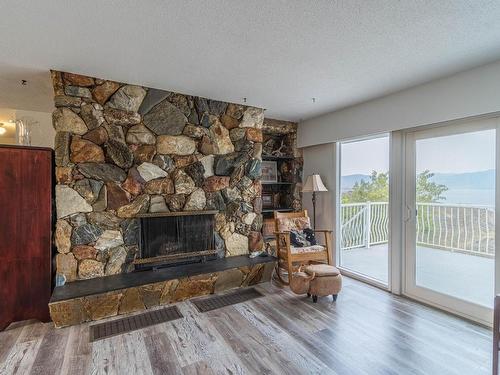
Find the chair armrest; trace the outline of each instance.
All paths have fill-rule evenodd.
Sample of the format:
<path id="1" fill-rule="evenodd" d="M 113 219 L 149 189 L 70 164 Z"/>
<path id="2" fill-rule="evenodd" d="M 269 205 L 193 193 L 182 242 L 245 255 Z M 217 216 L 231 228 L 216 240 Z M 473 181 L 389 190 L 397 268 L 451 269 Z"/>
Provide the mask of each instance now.
<path id="1" fill-rule="evenodd" d="M 274 232 L 275 235 L 285 235 L 290 234 L 290 231 L 286 231 L 282 232 Z"/>

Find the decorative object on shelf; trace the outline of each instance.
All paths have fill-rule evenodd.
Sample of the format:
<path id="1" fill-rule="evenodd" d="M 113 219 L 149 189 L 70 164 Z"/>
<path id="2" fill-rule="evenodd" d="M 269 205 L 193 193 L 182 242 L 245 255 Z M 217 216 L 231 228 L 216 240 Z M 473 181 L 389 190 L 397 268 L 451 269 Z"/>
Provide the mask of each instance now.
<path id="1" fill-rule="evenodd" d="M 280 203 L 281 201 L 281 193 L 279 192 L 275 192 L 273 195 L 273 208 L 278 208 L 282 205 Z"/>
<path id="2" fill-rule="evenodd" d="M 262 192 L 262 207 L 265 208 L 274 208 L 273 195 L 271 192 Z"/>
<path id="3" fill-rule="evenodd" d="M 31 146 L 32 138 L 31 140 L 32 127 L 39 123 L 30 118 L 23 118 L 15 121 L 16 126 L 16 130 L 17 144 L 25 146 Z"/>
<path id="4" fill-rule="evenodd" d="M 315 229 L 316 209 L 316 192 L 324 192 L 328 191 L 323 182 L 319 174 L 313 174 L 308 176 L 306 182 L 303 187 L 302 192 L 312 192 L 313 215 L 313 229 Z"/>
<path id="5" fill-rule="evenodd" d="M 274 161 L 262 161 L 261 168 L 262 171 L 262 175 L 261 179 L 262 183 L 275 183 L 278 181 L 277 176 L 277 163 Z"/>

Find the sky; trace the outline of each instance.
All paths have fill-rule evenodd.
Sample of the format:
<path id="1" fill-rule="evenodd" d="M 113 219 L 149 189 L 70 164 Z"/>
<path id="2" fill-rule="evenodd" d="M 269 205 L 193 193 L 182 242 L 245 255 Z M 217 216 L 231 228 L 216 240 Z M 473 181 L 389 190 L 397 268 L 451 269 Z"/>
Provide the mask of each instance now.
<path id="1" fill-rule="evenodd" d="M 461 173 L 486 170 L 495 168 L 495 130 L 487 130 L 477 132 L 417 140 L 417 173 L 427 169 L 435 173 Z M 383 137 L 360 141 L 343 143 L 341 147 L 341 174 L 345 176 L 355 174 L 369 174 L 374 170 L 387 172 L 389 168 L 389 136 Z"/>

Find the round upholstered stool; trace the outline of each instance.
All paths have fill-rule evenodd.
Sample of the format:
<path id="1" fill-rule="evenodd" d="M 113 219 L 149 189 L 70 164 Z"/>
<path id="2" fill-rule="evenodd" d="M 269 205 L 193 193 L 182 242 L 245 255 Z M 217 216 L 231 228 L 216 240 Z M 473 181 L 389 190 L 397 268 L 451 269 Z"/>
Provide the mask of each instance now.
<path id="1" fill-rule="evenodd" d="M 334 301 L 336 301 L 338 293 L 340 292 L 342 285 L 342 277 L 339 270 L 336 267 L 324 264 L 312 264 L 314 265 L 309 265 L 305 268 L 305 272 L 310 275 L 315 277 L 310 282 L 308 295 L 312 295 L 313 299 L 313 302 L 317 302 L 317 297 L 332 295 Z"/>

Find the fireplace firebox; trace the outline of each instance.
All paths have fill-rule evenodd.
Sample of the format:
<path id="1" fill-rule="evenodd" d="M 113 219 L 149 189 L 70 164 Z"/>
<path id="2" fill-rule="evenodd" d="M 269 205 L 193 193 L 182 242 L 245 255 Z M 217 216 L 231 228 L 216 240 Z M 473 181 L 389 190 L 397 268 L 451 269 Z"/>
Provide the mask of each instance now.
<path id="1" fill-rule="evenodd" d="M 215 214 L 219 211 L 195 211 L 191 212 L 174 212 L 154 214 L 145 214 L 140 216 L 140 257 L 135 262 L 136 269 L 153 268 L 158 268 L 190 263 L 202 262 L 219 258 L 224 253 L 217 249 L 215 238 Z"/>

